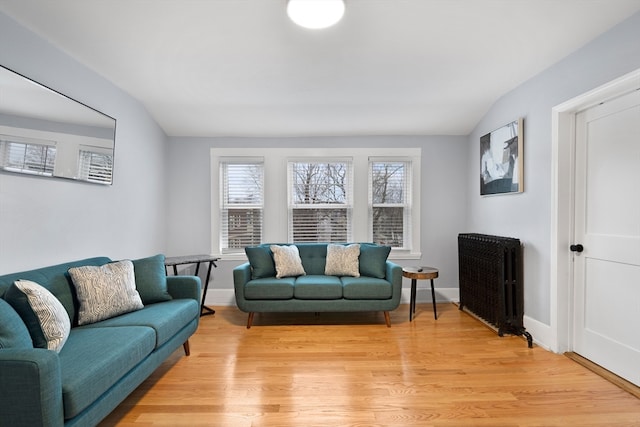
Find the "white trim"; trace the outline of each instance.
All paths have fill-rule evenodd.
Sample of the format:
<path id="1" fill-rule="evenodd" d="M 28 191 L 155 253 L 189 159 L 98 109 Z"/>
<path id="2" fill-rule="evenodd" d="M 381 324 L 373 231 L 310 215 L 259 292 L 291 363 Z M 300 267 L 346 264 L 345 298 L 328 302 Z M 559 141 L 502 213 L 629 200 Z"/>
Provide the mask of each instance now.
<path id="1" fill-rule="evenodd" d="M 448 288 L 439 287 L 436 285 L 435 289 L 436 303 L 459 303 L 459 289 L 457 286 Z M 416 299 L 416 303 L 432 303 L 431 289 L 428 281 L 420 281 L 417 286 Z M 410 300 L 410 287 L 403 288 L 400 304 L 409 304 Z"/>
<path id="2" fill-rule="evenodd" d="M 568 248 L 573 237 L 574 219 L 573 193 L 574 161 L 574 121 L 577 113 L 590 107 L 640 88 L 640 68 L 586 93 L 560 104 L 552 109 L 552 156 L 551 203 L 550 294 L 550 331 L 547 338 L 550 350 L 560 353 L 572 350 L 572 324 L 573 312 L 572 308 L 573 286 L 571 258 Z"/>
<path id="3" fill-rule="evenodd" d="M 236 306 L 234 289 L 212 289 L 210 282 L 210 286 L 207 292 L 207 297 L 205 301 L 205 305 L 210 307 L 215 308 L 215 306 Z"/>
<path id="4" fill-rule="evenodd" d="M 552 336 L 553 336 L 552 331 L 550 326 L 543 323 L 537 320 L 532 318 L 525 315 L 523 319 L 523 323 L 527 331 L 533 338 L 533 342 L 537 345 L 547 350 L 554 351 L 547 345 L 553 341 Z"/>

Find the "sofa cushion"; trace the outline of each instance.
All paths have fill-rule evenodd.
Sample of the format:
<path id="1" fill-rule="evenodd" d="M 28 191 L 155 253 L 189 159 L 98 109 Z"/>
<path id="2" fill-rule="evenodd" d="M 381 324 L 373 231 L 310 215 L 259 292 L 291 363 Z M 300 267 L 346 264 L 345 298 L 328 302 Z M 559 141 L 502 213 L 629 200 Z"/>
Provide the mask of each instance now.
<path id="1" fill-rule="evenodd" d="M 156 338 L 154 330 L 150 327 L 136 326 L 123 327 L 93 328 L 81 327 L 73 328 L 67 342 L 59 354 L 65 420 L 69 419 L 79 414 L 149 355 L 154 350 Z"/>
<path id="2" fill-rule="evenodd" d="M 144 306 L 136 288 L 134 271 L 132 261 L 125 260 L 111 263 L 100 266 L 85 266 L 69 268 L 69 272 L 74 284 L 79 302 L 78 325 L 89 324 L 125 313 L 143 308 Z"/>
<path id="3" fill-rule="evenodd" d="M 131 326 L 146 326 L 154 329 L 156 334 L 155 347 L 160 347 L 174 336 L 186 325 L 194 319 L 198 318 L 200 308 L 196 300 L 190 299 L 172 299 L 174 300 L 149 305 L 142 309 L 85 326 L 88 328 L 97 328 Z"/>
<path id="4" fill-rule="evenodd" d="M 391 250 L 391 246 L 383 246 L 372 244 L 361 244 L 360 248 L 359 265 L 360 275 L 378 278 L 386 278 L 386 261 Z"/>
<path id="5" fill-rule="evenodd" d="M 382 300 L 391 298 L 392 294 L 392 285 L 387 280 L 362 276 L 360 277 L 342 277 L 343 289 L 343 294 L 345 299 L 358 300 Z"/>
<path id="6" fill-rule="evenodd" d="M 294 296 L 298 299 L 317 299 L 322 300 L 341 299 L 343 295 L 342 282 L 341 284 L 340 278 L 334 276 L 314 275 L 300 276 L 296 279 L 294 289 Z"/>
<path id="7" fill-rule="evenodd" d="M 22 349 L 33 348 L 33 343 L 28 330 L 23 320 L 10 304 L 3 299 L 0 298 L 0 349 Z"/>
<path id="8" fill-rule="evenodd" d="M 360 244 L 341 245 L 333 244 L 328 244 L 324 275 L 341 276 L 352 276 L 356 277 L 360 276 L 359 267 Z"/>
<path id="9" fill-rule="evenodd" d="M 34 347 L 43 348 L 59 352 L 67 340 L 71 326 L 69 317 L 67 312 L 58 299 L 47 289 L 34 282 L 26 280 L 17 280 L 7 291 L 5 296 L 7 301 L 21 317 L 30 334 Z"/>
<path id="10" fill-rule="evenodd" d="M 167 289 L 165 262 L 165 256 L 161 254 L 132 261 L 134 269 L 135 280 L 136 288 L 144 305 L 171 300 L 172 298 Z"/>
<path id="11" fill-rule="evenodd" d="M 248 300 L 277 300 L 290 299 L 294 297 L 294 284 L 296 280 L 294 277 L 279 279 L 273 277 L 269 278 L 265 278 L 252 280 L 246 283 L 244 287 L 244 297 Z"/>
<path id="12" fill-rule="evenodd" d="M 305 270 L 304 270 L 297 246 L 293 245 L 286 246 L 272 245 L 270 247 L 273 254 L 276 271 L 276 277 L 279 278 L 305 275 Z"/>
<path id="13" fill-rule="evenodd" d="M 251 267 L 252 279 L 256 279 L 272 277 L 276 277 L 276 271 L 272 252 L 268 246 L 255 246 L 253 247 L 245 247 L 245 252 Z"/>

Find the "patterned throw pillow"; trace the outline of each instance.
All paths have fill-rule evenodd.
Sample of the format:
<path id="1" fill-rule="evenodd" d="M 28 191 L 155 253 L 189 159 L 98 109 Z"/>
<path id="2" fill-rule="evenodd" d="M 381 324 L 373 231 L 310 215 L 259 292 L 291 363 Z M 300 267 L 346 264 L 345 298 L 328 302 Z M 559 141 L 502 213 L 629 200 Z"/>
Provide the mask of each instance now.
<path id="1" fill-rule="evenodd" d="M 270 248 L 273 254 L 276 271 L 276 277 L 280 278 L 292 276 L 300 276 L 306 274 L 304 270 L 297 246 L 294 245 L 286 246 L 271 245 Z"/>
<path id="2" fill-rule="evenodd" d="M 34 282 L 26 280 L 18 280 L 8 289 L 5 297 L 27 325 L 34 347 L 43 348 L 59 352 L 67 340 L 70 332 L 71 326 L 69 316 L 62 304 L 49 290 Z"/>
<path id="3" fill-rule="evenodd" d="M 140 296 L 136 288 L 135 277 L 133 264 L 129 259 L 98 266 L 83 266 L 70 268 L 69 272 L 76 290 L 79 303 L 78 320 L 79 325 L 88 324 L 140 309 L 144 307 Z"/>
<path id="4" fill-rule="evenodd" d="M 327 253 L 325 269 L 325 275 L 338 276 L 349 276 L 360 277 L 359 266 L 360 244 L 342 245 L 328 244 L 327 249 Z"/>

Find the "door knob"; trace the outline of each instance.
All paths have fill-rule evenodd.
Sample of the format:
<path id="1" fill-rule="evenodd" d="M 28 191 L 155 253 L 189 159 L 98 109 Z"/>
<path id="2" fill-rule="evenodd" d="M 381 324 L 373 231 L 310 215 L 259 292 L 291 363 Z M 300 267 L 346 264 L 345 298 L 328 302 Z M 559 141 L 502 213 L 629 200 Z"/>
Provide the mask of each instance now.
<path id="1" fill-rule="evenodd" d="M 573 252 L 577 252 L 579 253 L 583 252 L 584 248 L 583 245 L 579 244 L 573 244 L 570 246 L 570 250 Z"/>

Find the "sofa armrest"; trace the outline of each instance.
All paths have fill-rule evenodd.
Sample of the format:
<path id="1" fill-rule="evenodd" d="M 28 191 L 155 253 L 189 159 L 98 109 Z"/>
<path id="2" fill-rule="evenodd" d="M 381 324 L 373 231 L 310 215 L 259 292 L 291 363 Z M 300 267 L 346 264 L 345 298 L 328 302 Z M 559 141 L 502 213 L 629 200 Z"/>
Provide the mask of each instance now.
<path id="1" fill-rule="evenodd" d="M 251 280 L 251 268 L 250 263 L 246 262 L 238 266 L 233 269 L 234 289 L 235 296 L 236 300 L 236 304 L 240 310 L 245 311 L 244 306 L 245 306 L 244 289 L 245 284 Z"/>
<path id="2" fill-rule="evenodd" d="M 201 297 L 201 279 L 197 276 L 192 276 L 184 275 L 182 276 L 167 276 L 167 289 L 170 295 L 175 299 L 187 299 L 189 298 L 194 299 L 200 303 Z"/>
<path id="3" fill-rule="evenodd" d="M 0 349 L 0 426 L 64 426 L 64 420 L 60 363 L 56 352 L 44 349 L 37 348 L 33 349 Z"/>
<path id="4" fill-rule="evenodd" d="M 402 271 L 402 267 L 399 265 L 387 260 L 386 263 L 386 274 L 385 279 L 392 284 L 392 298 L 400 300 L 402 289 L 402 277 L 403 279 Z"/>

